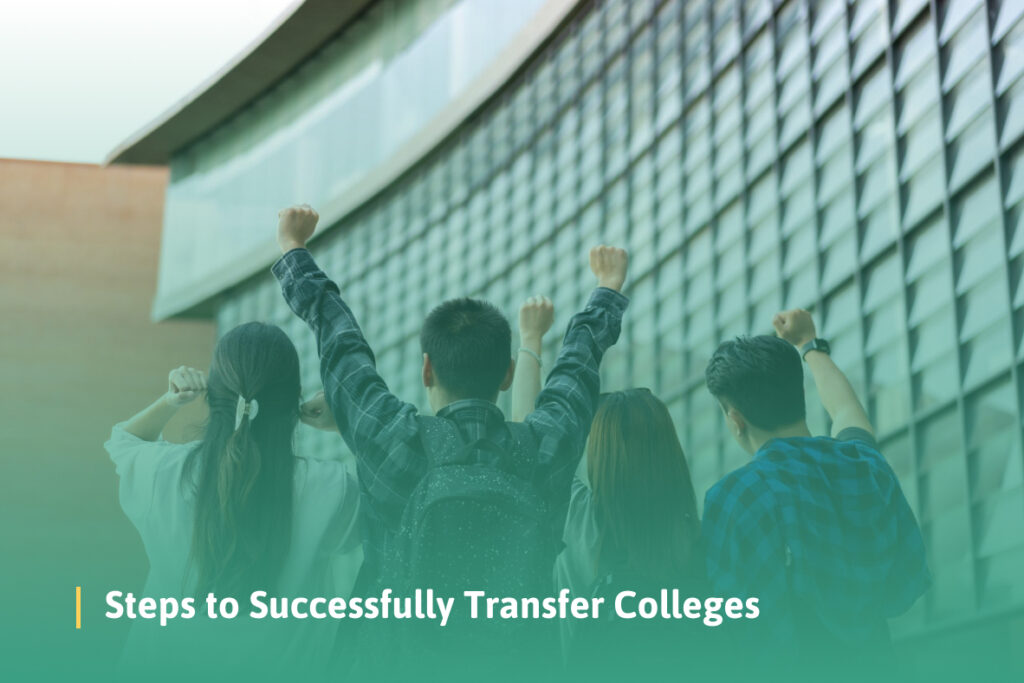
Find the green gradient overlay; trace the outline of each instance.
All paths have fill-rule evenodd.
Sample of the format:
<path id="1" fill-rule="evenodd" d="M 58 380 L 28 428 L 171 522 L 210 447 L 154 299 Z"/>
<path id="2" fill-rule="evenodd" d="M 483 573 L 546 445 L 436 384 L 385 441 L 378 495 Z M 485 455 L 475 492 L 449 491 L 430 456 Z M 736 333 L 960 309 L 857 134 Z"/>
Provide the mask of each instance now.
<path id="1" fill-rule="evenodd" d="M 702 383 L 703 365 L 719 340 L 741 333 L 768 331 L 774 311 L 795 306 L 813 307 L 836 360 L 860 394 L 924 533 L 934 586 L 893 628 L 899 665 L 891 680 L 1019 680 L 1024 673 L 1024 457 L 1022 424 L 1024 339 L 1024 185 L 1022 9 L 1017 2 L 909 0 L 889 3 L 792 0 L 783 3 L 622 0 L 585 4 L 534 63 L 411 173 L 314 242 L 314 253 L 359 317 L 390 388 L 405 399 L 425 403 L 418 375 L 418 325 L 428 308 L 451 295 L 481 295 L 511 314 L 523 298 L 538 292 L 552 296 L 561 326 L 579 303 L 586 282 L 583 247 L 599 242 L 624 245 L 632 255 L 629 311 L 621 340 L 604 361 L 604 389 L 647 385 L 668 403 L 692 468 L 698 499 L 720 476 L 745 462 Z M 41 373 L 4 402 L 4 473 L 3 662 L 9 680 L 109 680 L 129 624 L 103 618 L 107 590 L 141 591 L 146 568 L 139 542 L 117 509 L 116 478 L 100 447 L 109 428 L 157 396 L 167 369 L 184 361 L 202 367 L 208 355 L 159 348 L 160 365 L 96 359 L 103 345 L 71 326 L 56 332 L 78 351 L 43 354 Z M 216 320 L 222 331 L 249 319 L 282 324 L 300 349 L 305 387 L 316 388 L 318 371 L 313 339 L 289 313 L 268 272 L 243 283 L 216 302 Z M 683 678 L 685 671 L 641 671 L 647 633 L 624 631 L 611 649 L 622 666 L 586 674 L 592 680 Z M 466 651 L 429 667 L 422 680 L 447 680 L 512 672 Z M 742 649 L 709 645 L 694 668 L 704 677 L 730 681 L 748 658 Z M 238 664 L 226 636 L 216 635 L 193 660 L 212 671 Z M 333 437 L 301 431 L 298 451 L 327 457 L 350 457 Z M 809 421 L 818 434 L 828 425 L 809 384 Z M 74 629 L 74 588 L 84 588 L 82 630 Z M 282 677 L 259 662 L 251 679 Z M 235 208 L 239 198 L 211 196 L 209 202 Z M 273 663 L 294 670 L 303 663 L 282 658 Z M 553 358 L 558 335 L 552 335 L 544 357 Z M 773 681 L 772 669 L 745 675 Z M 67 301 L 89 295 L 70 286 Z M 576 670 L 552 678 L 578 680 Z"/>

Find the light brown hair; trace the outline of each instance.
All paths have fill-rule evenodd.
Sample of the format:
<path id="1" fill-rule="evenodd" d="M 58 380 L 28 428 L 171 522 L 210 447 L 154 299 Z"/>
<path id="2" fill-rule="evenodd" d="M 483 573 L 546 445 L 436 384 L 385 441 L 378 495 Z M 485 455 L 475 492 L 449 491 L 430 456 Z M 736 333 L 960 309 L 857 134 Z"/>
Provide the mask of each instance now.
<path id="1" fill-rule="evenodd" d="M 604 395 L 594 418 L 587 447 L 587 466 L 600 538 L 597 561 L 599 573 L 617 572 L 633 578 L 658 582 L 672 582 L 704 574 L 700 547 L 700 528 L 694 491 L 686 458 L 666 406 L 647 389 L 631 389 Z"/>

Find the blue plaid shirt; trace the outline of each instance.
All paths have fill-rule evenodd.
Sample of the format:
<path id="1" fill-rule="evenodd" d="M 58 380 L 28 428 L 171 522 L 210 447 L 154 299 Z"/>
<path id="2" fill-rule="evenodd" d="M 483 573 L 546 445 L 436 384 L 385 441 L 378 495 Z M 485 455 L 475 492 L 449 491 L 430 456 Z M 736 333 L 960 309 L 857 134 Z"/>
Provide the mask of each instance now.
<path id="1" fill-rule="evenodd" d="M 884 619 L 904 613 L 928 587 L 930 581 L 921 533 L 895 475 L 868 432 L 851 427 L 837 437 L 771 439 L 759 449 L 751 462 L 727 475 L 706 493 L 703 522 L 708 574 L 719 595 L 760 598 L 761 618 L 780 639 L 788 641 L 798 636 L 797 612 L 810 615 L 811 622 L 828 630 L 840 642 L 855 644 L 873 640 L 880 631 L 887 633 Z"/>
<path id="2" fill-rule="evenodd" d="M 443 408 L 436 417 L 418 415 L 417 407 L 394 396 L 376 370 L 374 356 L 352 313 L 341 297 L 338 288 L 318 267 L 307 249 L 294 249 L 283 256 L 272 268 L 290 308 L 311 327 L 317 340 L 325 396 L 342 436 L 357 458 L 357 472 L 363 500 L 364 559 L 372 575 L 378 573 L 383 559 L 391 552 L 405 504 L 426 470 L 421 434 L 427 420 L 447 419 L 454 423 L 468 443 L 484 437 L 501 448 L 512 438 L 500 408 L 487 401 L 463 399 Z M 530 443 L 519 443 L 519 451 L 529 462 L 518 467 L 525 472 L 555 509 L 566 507 L 573 475 L 586 441 L 599 397 L 599 365 L 605 351 L 617 341 L 628 299 L 612 289 L 596 288 L 585 308 L 571 319 L 560 352 L 532 411 L 523 422 L 529 429 Z"/>

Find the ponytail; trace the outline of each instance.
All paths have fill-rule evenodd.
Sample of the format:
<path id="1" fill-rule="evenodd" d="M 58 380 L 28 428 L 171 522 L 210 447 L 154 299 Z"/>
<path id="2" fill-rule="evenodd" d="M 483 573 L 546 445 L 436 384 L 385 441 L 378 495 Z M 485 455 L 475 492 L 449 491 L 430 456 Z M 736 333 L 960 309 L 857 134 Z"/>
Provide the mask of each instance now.
<path id="1" fill-rule="evenodd" d="M 290 544 L 294 478 L 293 432 L 298 421 L 298 359 L 290 340 L 275 327 L 252 323 L 230 331 L 217 346 L 206 393 L 211 412 L 203 439 L 189 455 L 181 481 L 194 492 L 195 511 L 188 583 L 198 596 L 211 591 L 239 597 L 257 588 L 274 590 Z M 290 354 L 281 351 L 282 337 Z M 251 339 L 258 332 L 263 340 Z"/>

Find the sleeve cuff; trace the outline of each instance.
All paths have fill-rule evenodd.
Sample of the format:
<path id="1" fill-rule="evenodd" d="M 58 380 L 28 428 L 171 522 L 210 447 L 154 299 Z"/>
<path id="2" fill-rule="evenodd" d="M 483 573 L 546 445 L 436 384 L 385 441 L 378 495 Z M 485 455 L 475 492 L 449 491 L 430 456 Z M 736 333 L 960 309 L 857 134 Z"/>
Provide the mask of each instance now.
<path id="1" fill-rule="evenodd" d="M 295 248 L 282 255 L 274 264 L 271 269 L 272 274 L 280 281 L 292 277 L 303 274 L 314 272 L 319 270 L 310 252 L 305 248 Z"/>
<path id="2" fill-rule="evenodd" d="M 835 437 L 837 441 L 848 441 L 855 440 L 863 442 L 874 448 L 878 449 L 877 439 L 872 433 L 859 427 L 847 427 L 839 432 Z"/>
<path id="3" fill-rule="evenodd" d="M 115 444 L 119 442 L 135 444 L 164 444 L 169 443 L 164 439 L 162 431 L 156 440 L 152 441 L 148 441 L 128 432 L 125 428 L 127 421 L 116 423 L 112 428 L 110 437 L 107 444 Z"/>
<path id="4" fill-rule="evenodd" d="M 597 287 L 590 296 L 588 306 L 596 306 L 608 310 L 621 316 L 625 311 L 629 303 L 630 299 L 620 292 L 604 287 Z"/>

